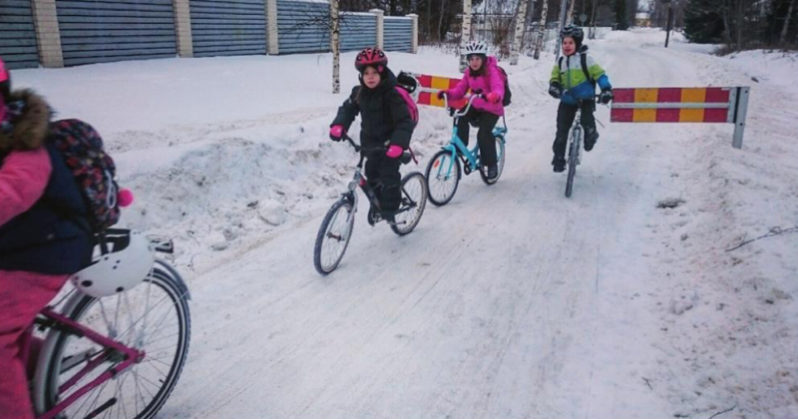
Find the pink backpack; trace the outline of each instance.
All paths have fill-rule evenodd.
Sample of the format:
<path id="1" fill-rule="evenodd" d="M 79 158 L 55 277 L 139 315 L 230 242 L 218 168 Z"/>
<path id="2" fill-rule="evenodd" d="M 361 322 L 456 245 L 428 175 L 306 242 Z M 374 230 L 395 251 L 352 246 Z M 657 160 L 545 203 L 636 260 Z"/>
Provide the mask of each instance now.
<path id="1" fill-rule="evenodd" d="M 418 108 L 413 98 L 407 90 L 401 86 L 395 86 L 395 88 L 405 102 L 414 125 L 418 123 L 419 117 Z"/>
<path id="2" fill-rule="evenodd" d="M 408 111 L 414 124 L 417 124 L 419 118 L 419 114 L 417 105 L 411 94 L 418 86 L 418 80 L 410 73 L 406 73 L 401 70 L 397 77 L 397 84 L 396 89 L 407 105 Z"/>

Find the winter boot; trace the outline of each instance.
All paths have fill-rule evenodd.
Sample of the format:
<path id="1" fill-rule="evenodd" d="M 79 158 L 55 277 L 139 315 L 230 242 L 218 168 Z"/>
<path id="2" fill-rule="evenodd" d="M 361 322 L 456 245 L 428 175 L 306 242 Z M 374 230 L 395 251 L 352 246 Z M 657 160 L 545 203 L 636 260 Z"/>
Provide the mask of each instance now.
<path id="1" fill-rule="evenodd" d="M 498 175 L 498 171 L 496 163 L 488 166 L 487 173 L 487 179 L 491 181 L 496 179 Z"/>
<path id="2" fill-rule="evenodd" d="M 553 171 L 556 173 L 562 172 L 565 170 L 565 166 L 566 162 L 564 158 L 558 158 L 556 155 L 552 161 Z"/>
<path id="3" fill-rule="evenodd" d="M 586 129 L 585 137 L 584 146 L 585 151 L 588 152 L 592 150 L 596 143 L 598 138 L 599 138 L 599 134 L 595 128 L 593 129 Z"/>

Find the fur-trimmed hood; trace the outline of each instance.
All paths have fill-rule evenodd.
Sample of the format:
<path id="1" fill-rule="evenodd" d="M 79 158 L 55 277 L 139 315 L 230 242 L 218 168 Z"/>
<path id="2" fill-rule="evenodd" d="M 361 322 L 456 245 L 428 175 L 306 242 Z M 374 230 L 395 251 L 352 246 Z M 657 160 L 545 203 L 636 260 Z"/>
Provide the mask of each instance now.
<path id="1" fill-rule="evenodd" d="M 50 119 L 52 115 L 52 111 L 44 99 L 29 89 L 12 91 L 6 106 L 12 106 L 16 102 L 21 102 L 23 106 L 16 116 L 11 109 L 11 128 L 10 132 L 0 131 L 0 154 L 13 149 L 34 149 L 42 145 L 48 133 Z"/>

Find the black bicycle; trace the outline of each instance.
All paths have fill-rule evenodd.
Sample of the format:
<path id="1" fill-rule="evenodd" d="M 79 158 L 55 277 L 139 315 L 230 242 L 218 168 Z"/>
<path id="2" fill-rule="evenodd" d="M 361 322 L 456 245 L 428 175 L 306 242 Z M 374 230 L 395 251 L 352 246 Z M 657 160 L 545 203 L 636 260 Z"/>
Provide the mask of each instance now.
<path id="1" fill-rule="evenodd" d="M 352 180 L 348 184 L 347 189 L 328 211 L 323 220 L 317 234 L 314 250 L 314 265 L 319 274 L 326 275 L 336 269 L 344 254 L 352 234 L 358 201 L 357 187 L 361 189 L 369 201 L 368 223 L 372 226 L 383 220 L 381 207 L 375 192 L 369 185 L 362 171 L 362 166 L 368 152 L 384 151 L 384 148 L 374 149 L 363 149 L 346 135 L 345 138 L 360 155 Z M 390 227 L 399 237 L 408 234 L 416 227 L 423 213 L 428 195 L 427 182 L 420 172 L 415 171 L 405 175 L 401 182 L 401 204 L 394 214 L 394 220 L 389 222 Z M 404 164 L 409 163 L 413 158 L 412 153 L 406 149 L 399 160 Z"/>
<path id="2" fill-rule="evenodd" d="M 568 153 L 567 163 L 568 169 L 565 193 L 565 197 L 570 197 L 573 189 L 573 183 L 576 171 L 576 166 L 580 165 L 580 154 L 581 144 L 584 138 L 584 130 L 581 124 L 581 110 L 583 103 L 586 103 L 588 99 L 580 99 L 578 103 L 577 111 L 575 115 L 574 120 L 569 132 L 568 143 L 567 149 Z M 595 95 L 595 98 L 590 100 L 595 100 L 599 97 Z"/>

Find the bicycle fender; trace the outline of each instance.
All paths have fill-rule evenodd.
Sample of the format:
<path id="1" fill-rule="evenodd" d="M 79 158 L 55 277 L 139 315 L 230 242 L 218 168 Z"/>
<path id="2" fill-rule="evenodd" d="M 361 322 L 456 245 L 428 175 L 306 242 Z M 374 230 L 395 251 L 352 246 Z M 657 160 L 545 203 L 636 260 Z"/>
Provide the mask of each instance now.
<path id="1" fill-rule="evenodd" d="M 189 290 L 181 275 L 170 265 L 164 261 L 160 259 L 155 260 L 156 267 L 152 268 L 154 270 L 160 267 L 165 274 L 172 278 L 180 290 L 181 294 L 185 296 L 186 300 L 190 300 L 191 299 Z"/>

